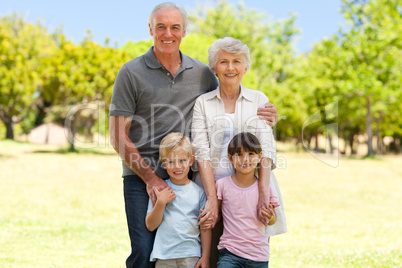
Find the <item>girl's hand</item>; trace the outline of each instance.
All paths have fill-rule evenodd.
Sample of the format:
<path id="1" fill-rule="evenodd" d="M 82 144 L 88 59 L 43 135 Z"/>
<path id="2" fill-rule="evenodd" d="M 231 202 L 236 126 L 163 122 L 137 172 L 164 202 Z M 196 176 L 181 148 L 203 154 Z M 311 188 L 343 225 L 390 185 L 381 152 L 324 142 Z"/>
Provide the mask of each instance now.
<path id="1" fill-rule="evenodd" d="M 262 209 L 261 214 L 262 216 L 267 218 L 269 219 L 268 224 L 269 225 L 271 225 L 275 223 L 274 220 L 276 216 L 274 208 L 272 204 L 269 204 L 269 209 Z"/>

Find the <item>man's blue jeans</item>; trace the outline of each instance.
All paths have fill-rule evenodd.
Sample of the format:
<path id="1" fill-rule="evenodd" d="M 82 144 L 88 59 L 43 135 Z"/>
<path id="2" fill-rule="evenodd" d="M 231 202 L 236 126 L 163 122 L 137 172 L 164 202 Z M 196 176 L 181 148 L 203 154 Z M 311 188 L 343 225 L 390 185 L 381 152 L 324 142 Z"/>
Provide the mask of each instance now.
<path id="1" fill-rule="evenodd" d="M 237 256 L 233 254 L 226 249 L 220 249 L 219 252 L 219 260 L 216 268 L 268 268 L 269 262 L 258 262 L 243 258 Z"/>
<path id="2" fill-rule="evenodd" d="M 131 255 L 127 258 L 126 263 L 127 268 L 153 268 L 155 263 L 149 261 L 151 252 L 152 250 L 155 236 L 155 232 L 151 232 L 146 228 L 145 221 L 147 210 L 149 197 L 146 190 L 146 185 L 141 178 L 135 175 L 124 176 L 124 197 L 128 228 L 131 244 Z"/>

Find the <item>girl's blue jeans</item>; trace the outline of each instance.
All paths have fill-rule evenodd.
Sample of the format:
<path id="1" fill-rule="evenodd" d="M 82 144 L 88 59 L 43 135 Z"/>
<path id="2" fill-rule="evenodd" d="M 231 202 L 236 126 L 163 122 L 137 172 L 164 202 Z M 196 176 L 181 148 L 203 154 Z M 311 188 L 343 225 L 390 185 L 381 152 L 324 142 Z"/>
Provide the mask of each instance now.
<path id="1" fill-rule="evenodd" d="M 217 266 L 217 268 L 268 268 L 269 262 L 260 262 L 254 261 L 237 256 L 228 251 L 228 250 L 224 248 L 219 250 L 219 260 Z"/>

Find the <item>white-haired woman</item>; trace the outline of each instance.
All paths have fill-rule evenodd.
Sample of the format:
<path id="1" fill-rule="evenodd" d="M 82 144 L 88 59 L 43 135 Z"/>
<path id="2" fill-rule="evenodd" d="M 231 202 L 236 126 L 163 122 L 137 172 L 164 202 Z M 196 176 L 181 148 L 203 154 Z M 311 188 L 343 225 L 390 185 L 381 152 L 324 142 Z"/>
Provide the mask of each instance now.
<path id="1" fill-rule="evenodd" d="M 259 139 L 262 145 L 263 156 L 258 173 L 259 201 L 256 209 L 258 217 L 262 224 L 268 225 L 268 216 L 264 213 L 264 209 L 269 209 L 269 195 L 267 190 L 270 182 L 276 189 L 282 206 L 275 211 L 279 220 L 266 231 L 269 236 L 286 232 L 286 224 L 283 211 L 283 204 L 276 178 L 271 171 L 275 168 L 276 158 L 276 151 L 272 128 L 257 116 L 257 109 L 268 103 L 268 99 L 262 92 L 246 88 L 241 83 L 244 75 L 250 68 L 251 64 L 249 48 L 239 40 L 229 37 L 225 37 L 214 42 L 209 49 L 209 67 L 216 75 L 220 84 L 216 90 L 202 95 L 197 99 L 194 107 L 191 133 L 197 164 L 194 169 L 199 171 L 195 177 L 195 181 L 203 186 L 207 195 L 207 201 L 204 211 L 200 217 L 200 224 L 205 221 L 210 222 L 213 229 L 213 234 L 211 252 L 211 267 L 215 267 L 218 259 L 217 245 L 223 229 L 221 220 L 217 223 L 218 213 L 218 205 L 215 185 L 215 181 L 234 174 L 234 170 L 228 158 L 227 145 L 234 135 L 246 131 L 255 134 Z"/>

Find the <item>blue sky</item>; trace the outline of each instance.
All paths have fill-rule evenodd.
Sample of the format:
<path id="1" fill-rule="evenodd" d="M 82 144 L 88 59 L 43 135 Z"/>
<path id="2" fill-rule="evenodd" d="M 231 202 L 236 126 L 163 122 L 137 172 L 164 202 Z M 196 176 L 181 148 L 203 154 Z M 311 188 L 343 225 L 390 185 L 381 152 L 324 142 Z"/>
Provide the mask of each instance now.
<path id="1" fill-rule="evenodd" d="M 77 43 L 82 40 L 88 28 L 92 31 L 95 41 L 104 44 L 105 39 L 109 37 L 112 45 L 117 40 L 120 46 L 130 40 L 135 41 L 150 39 L 147 23 L 148 16 L 154 6 L 165 1 L 149 0 L 113 0 L 107 1 L 79 0 L 1 0 L 0 11 L 0 16 L 17 12 L 22 14 L 28 21 L 36 22 L 39 18 L 50 31 L 62 25 L 64 33 L 68 38 Z M 290 11 L 297 14 L 296 26 L 302 30 L 296 40 L 296 49 L 300 52 L 309 50 L 313 44 L 338 31 L 340 25 L 344 24 L 344 18 L 340 12 L 341 0 L 243 0 L 242 2 L 248 7 L 265 13 L 273 20 L 288 18 Z M 176 0 L 175 2 L 185 7 L 188 12 L 194 11 L 202 2 L 211 5 L 216 1 L 210 0 Z M 229 0 L 228 2 L 238 4 L 239 0 Z"/>

